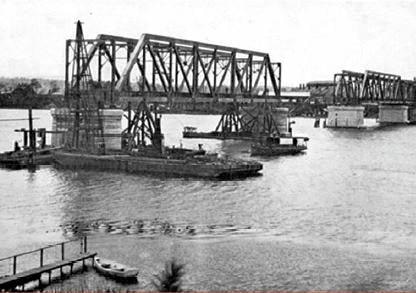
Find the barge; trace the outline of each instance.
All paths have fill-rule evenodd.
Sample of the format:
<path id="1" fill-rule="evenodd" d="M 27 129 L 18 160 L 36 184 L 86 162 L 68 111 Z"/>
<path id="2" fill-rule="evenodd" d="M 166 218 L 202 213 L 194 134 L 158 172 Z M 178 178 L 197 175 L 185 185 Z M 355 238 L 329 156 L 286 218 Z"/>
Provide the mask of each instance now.
<path id="1" fill-rule="evenodd" d="M 73 169 L 79 169 L 102 170 L 133 173 L 150 173 L 171 176 L 212 178 L 223 179 L 238 178 L 256 175 L 262 168 L 262 164 L 254 161 L 245 161 L 241 160 L 220 158 L 215 154 L 195 154 L 183 156 L 175 158 L 168 155 L 162 156 L 143 156 L 138 152 L 105 154 L 105 155 L 66 151 L 61 150 L 54 153 L 54 162 L 61 167 Z"/>

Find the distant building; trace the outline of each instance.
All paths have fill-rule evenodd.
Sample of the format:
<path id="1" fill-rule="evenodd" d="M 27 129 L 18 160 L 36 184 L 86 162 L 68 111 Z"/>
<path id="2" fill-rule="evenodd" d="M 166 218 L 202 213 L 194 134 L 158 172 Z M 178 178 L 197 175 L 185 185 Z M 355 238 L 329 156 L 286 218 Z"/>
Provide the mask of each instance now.
<path id="1" fill-rule="evenodd" d="M 308 89 L 317 88 L 325 88 L 334 87 L 335 85 L 336 84 L 332 81 L 310 81 L 312 82 L 308 82 L 306 85 Z"/>
<path id="2" fill-rule="evenodd" d="M 310 98 L 311 95 L 309 91 L 282 91 L 280 95 L 281 95 L 281 99 L 283 103 L 303 103 Z"/>

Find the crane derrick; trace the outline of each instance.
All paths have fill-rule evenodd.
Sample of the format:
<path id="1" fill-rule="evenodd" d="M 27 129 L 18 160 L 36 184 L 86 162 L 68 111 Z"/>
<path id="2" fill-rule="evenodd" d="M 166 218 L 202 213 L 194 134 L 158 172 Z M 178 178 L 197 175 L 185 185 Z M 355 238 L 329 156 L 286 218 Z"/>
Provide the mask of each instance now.
<path id="1" fill-rule="evenodd" d="M 88 59 L 89 54 L 85 44 L 81 22 L 77 21 L 76 39 L 72 41 L 67 41 L 67 49 L 66 53 L 67 57 L 71 54 L 72 57 L 71 62 L 67 63 L 67 72 L 72 71 L 70 81 L 67 75 L 65 94 L 65 98 L 67 106 L 70 110 L 69 112 L 70 118 L 73 122 L 72 127 L 69 127 L 68 136 L 66 140 L 67 144 L 70 148 L 80 149 L 91 152 L 104 151 L 104 130 L 100 112 L 102 107 L 102 103 L 97 98 L 91 90 L 93 84 Z"/>

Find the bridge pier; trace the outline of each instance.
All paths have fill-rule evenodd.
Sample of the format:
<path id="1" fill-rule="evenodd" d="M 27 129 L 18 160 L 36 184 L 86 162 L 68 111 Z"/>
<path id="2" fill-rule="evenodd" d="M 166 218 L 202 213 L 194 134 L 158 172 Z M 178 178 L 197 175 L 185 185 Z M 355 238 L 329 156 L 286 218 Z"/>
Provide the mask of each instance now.
<path id="1" fill-rule="evenodd" d="M 406 105 L 381 104 L 379 107 L 379 123 L 403 123 L 405 124 L 416 121 L 416 112 L 414 107 L 410 107 Z"/>
<path id="2" fill-rule="evenodd" d="M 328 112 L 327 127 L 338 128 L 356 128 L 360 127 L 364 125 L 364 106 L 342 106 L 328 106 Z"/>
<path id="3" fill-rule="evenodd" d="M 100 116 L 103 126 L 104 140 L 106 149 L 121 150 L 121 140 L 122 124 L 123 110 L 119 109 L 100 109 Z M 56 131 L 51 135 L 51 144 L 55 146 L 62 146 L 72 141 L 72 130 L 74 126 L 74 121 L 75 115 L 67 108 L 51 108 L 52 122 L 52 131 Z M 97 136 L 96 143 L 99 143 L 99 138 Z M 82 122 L 81 127 L 82 129 Z"/>

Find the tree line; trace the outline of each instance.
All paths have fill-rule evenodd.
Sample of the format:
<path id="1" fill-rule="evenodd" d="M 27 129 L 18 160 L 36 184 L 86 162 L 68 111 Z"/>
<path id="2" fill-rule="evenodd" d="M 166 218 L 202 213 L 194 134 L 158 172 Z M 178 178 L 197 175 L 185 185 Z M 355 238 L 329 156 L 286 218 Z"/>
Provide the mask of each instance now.
<path id="1" fill-rule="evenodd" d="M 41 109 L 64 105 L 63 94 L 64 82 L 58 80 L 38 79 L 16 78 L 4 78 L 0 77 L 0 108 L 27 108 L 29 107 Z"/>

